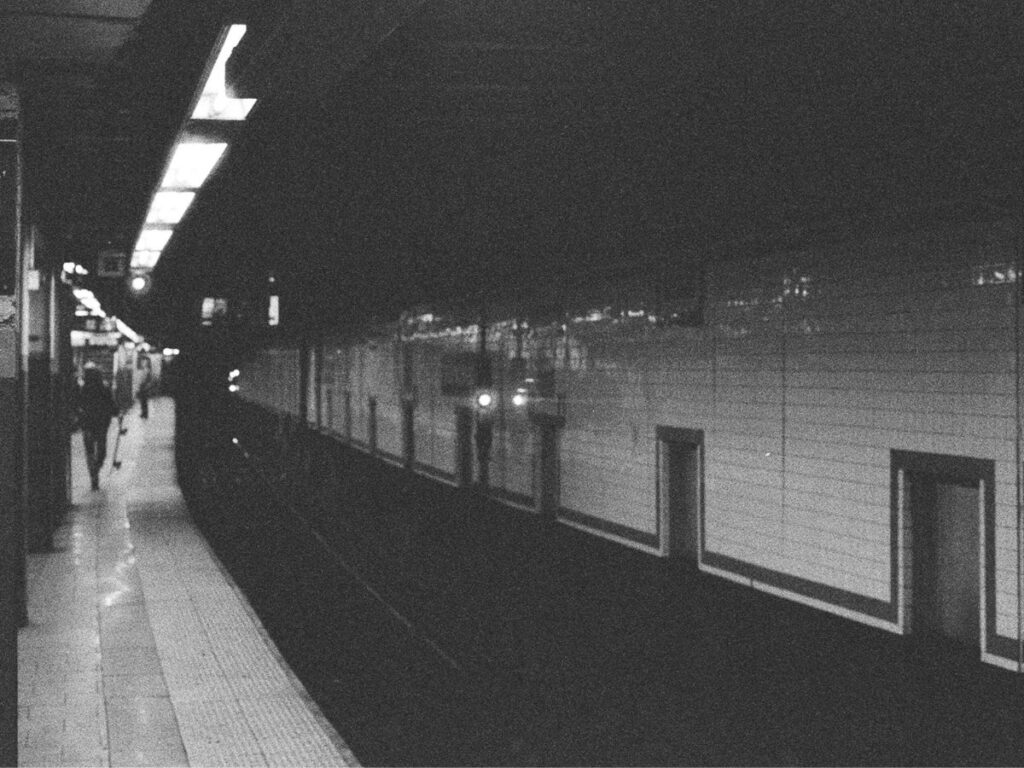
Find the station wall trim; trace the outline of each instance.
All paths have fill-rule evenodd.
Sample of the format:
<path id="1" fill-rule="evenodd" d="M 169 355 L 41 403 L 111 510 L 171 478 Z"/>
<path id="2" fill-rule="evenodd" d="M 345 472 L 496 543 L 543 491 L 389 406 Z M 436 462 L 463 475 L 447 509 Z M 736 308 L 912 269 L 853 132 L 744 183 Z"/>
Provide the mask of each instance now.
<path id="1" fill-rule="evenodd" d="M 407 466 L 406 458 L 387 451 L 384 451 L 379 448 L 373 454 L 388 463 L 399 466 Z"/>
<path id="2" fill-rule="evenodd" d="M 712 552 L 704 551 L 700 563 L 718 570 L 730 572 L 744 579 L 761 582 L 773 587 L 827 603 L 897 625 L 897 602 L 892 598 L 888 601 L 880 600 L 743 561 L 724 555 Z M 895 596 L 896 588 L 893 583 L 891 595 Z"/>
<path id="3" fill-rule="evenodd" d="M 418 460 L 414 460 L 412 467 L 418 473 L 453 485 L 456 481 L 455 473 L 439 469 L 431 465 Z"/>
<path id="4" fill-rule="evenodd" d="M 501 488 L 492 487 L 487 490 L 489 496 L 511 505 L 531 511 L 535 508 L 534 496 Z"/>
<path id="5" fill-rule="evenodd" d="M 659 531 L 655 533 L 645 532 L 598 517 L 560 506 L 558 513 L 559 518 L 568 522 L 618 537 L 642 546 L 657 549 L 660 545 L 660 519 L 659 523 Z"/>

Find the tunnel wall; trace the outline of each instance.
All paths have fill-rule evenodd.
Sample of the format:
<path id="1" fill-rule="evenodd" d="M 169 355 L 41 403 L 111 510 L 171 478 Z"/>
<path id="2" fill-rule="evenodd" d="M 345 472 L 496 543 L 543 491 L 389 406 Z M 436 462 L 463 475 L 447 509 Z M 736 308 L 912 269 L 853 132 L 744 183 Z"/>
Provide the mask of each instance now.
<path id="1" fill-rule="evenodd" d="M 299 349 L 264 349 L 261 354 L 252 358 L 246 363 L 243 373 L 245 397 L 255 403 L 297 417 L 300 412 L 300 388 Z"/>
<path id="2" fill-rule="evenodd" d="M 415 460 L 416 468 L 450 482 L 454 482 L 457 472 L 455 407 L 451 398 L 444 395 L 442 388 L 442 369 L 445 354 L 462 353 L 471 353 L 459 339 L 447 344 L 406 342 L 404 352 L 415 374 L 413 379 Z"/>
<path id="3" fill-rule="evenodd" d="M 672 324 L 643 308 L 566 313 L 559 321 L 502 320 L 488 324 L 486 350 L 498 404 L 490 466 L 491 491 L 525 507 L 536 502 L 535 426 L 530 410 L 558 417 L 558 517 L 568 524 L 657 553 L 665 553 L 658 499 L 658 428 L 701 430 L 705 436 L 700 568 L 895 632 L 909 632 L 911 522 L 904 510 L 893 451 L 989 461 L 994 470 L 978 520 L 981 530 L 982 650 L 990 661 L 1007 664 L 1016 657 L 1017 627 L 1018 276 L 1016 224 L 950 226 L 813 246 L 729 245 L 709 254 L 705 309 L 698 323 Z M 390 326 L 369 339 L 335 339 L 325 355 L 330 400 L 352 399 L 352 441 L 367 445 L 369 400 L 376 400 L 378 451 L 402 456 L 401 402 L 412 403 L 416 467 L 446 480 L 456 476 L 456 410 L 473 403 L 466 363 L 479 348 L 479 326 L 436 323 Z M 244 382 L 291 361 L 289 350 L 267 350 L 245 370 Z M 512 392 L 525 381 L 538 388 L 528 411 L 511 405 Z M 274 405 L 257 383 L 257 402 Z M 342 434 L 335 411 L 331 429 Z"/>

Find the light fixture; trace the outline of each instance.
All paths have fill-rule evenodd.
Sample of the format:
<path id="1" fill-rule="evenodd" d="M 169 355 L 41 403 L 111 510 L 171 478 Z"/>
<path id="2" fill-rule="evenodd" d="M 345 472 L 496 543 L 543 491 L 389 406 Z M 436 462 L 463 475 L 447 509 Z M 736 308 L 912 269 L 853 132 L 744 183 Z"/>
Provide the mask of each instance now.
<path id="1" fill-rule="evenodd" d="M 141 272 L 136 272 L 129 278 L 128 283 L 131 292 L 137 296 L 141 296 L 149 291 L 151 287 L 151 278 L 149 273 Z"/>
<path id="2" fill-rule="evenodd" d="M 527 390 L 520 386 L 512 396 L 512 404 L 517 407 L 522 407 L 527 404 L 529 399 Z"/>
<path id="3" fill-rule="evenodd" d="M 175 148 L 166 172 L 161 183 L 161 189 L 175 189 L 194 190 L 199 188 L 210 174 L 223 154 L 228 145 L 222 142 L 181 142 Z"/>
<path id="4" fill-rule="evenodd" d="M 159 190 L 155 195 L 149 209 L 146 220 L 146 224 L 176 224 L 180 222 L 195 197 L 195 192 L 189 191 Z"/>
<path id="5" fill-rule="evenodd" d="M 88 311 L 90 315 L 101 317 L 107 317 L 100 303 L 91 290 L 80 288 L 73 289 L 73 294 L 78 302 Z"/>
<path id="6" fill-rule="evenodd" d="M 237 24 L 229 26 L 224 34 L 222 43 L 201 94 L 191 116 L 195 120 L 211 119 L 222 120 L 244 120 L 248 113 L 256 103 L 256 99 L 246 98 L 235 98 L 228 93 L 225 72 L 225 65 L 233 50 L 243 37 L 246 31 L 246 25 Z"/>
<path id="7" fill-rule="evenodd" d="M 142 345 L 142 337 L 133 331 L 128 326 L 120 317 L 114 317 L 114 324 L 120 334 L 126 338 L 134 344 Z"/>
<path id="8" fill-rule="evenodd" d="M 155 250 L 138 250 L 133 253 L 130 266 L 134 269 L 151 269 L 155 268 L 161 255 L 161 251 Z"/>
<path id="9" fill-rule="evenodd" d="M 135 251 L 154 251 L 158 252 L 162 251 L 169 241 L 173 233 L 173 229 L 167 228 L 159 228 L 145 227 L 140 234 L 136 244 Z"/>

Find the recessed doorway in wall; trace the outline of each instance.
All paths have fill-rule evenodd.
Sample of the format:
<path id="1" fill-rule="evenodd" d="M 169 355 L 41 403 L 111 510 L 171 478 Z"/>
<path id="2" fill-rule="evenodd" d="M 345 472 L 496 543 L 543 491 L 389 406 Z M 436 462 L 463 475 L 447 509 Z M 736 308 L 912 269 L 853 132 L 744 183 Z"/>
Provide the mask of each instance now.
<path id="1" fill-rule="evenodd" d="M 455 437 L 456 441 L 455 460 L 455 474 L 458 485 L 462 487 L 470 487 L 473 482 L 473 456 L 472 452 L 473 440 L 473 415 L 471 409 L 461 405 L 455 409 Z"/>
<path id="2" fill-rule="evenodd" d="M 700 558 L 703 503 L 703 431 L 660 426 L 656 429 L 657 443 L 659 519 L 659 543 L 662 554 L 697 564 Z"/>
<path id="3" fill-rule="evenodd" d="M 369 449 L 371 453 L 376 453 L 377 449 L 377 402 L 376 398 L 372 396 L 368 398 L 367 407 L 367 440 Z"/>
<path id="4" fill-rule="evenodd" d="M 542 516 L 553 519 L 557 516 L 559 508 L 560 480 L 559 447 L 560 430 L 564 427 L 564 418 L 536 413 L 532 416 L 534 435 L 533 487 L 535 503 L 535 511 Z"/>
<path id="5" fill-rule="evenodd" d="M 402 423 L 403 445 L 404 454 L 403 458 L 404 462 L 407 467 L 412 467 L 415 462 L 415 403 L 410 400 L 403 400 L 402 407 Z"/>
<path id="6" fill-rule="evenodd" d="M 979 509 L 980 497 L 978 482 L 946 477 L 940 474 L 909 472 L 906 477 L 905 491 L 911 520 L 912 536 L 911 591 L 912 595 L 911 630 L 919 639 L 927 641 L 950 641 L 965 648 L 974 648 L 979 645 L 980 625 L 979 575 L 980 567 Z"/>
<path id="7" fill-rule="evenodd" d="M 988 651 L 999 650 L 995 630 L 994 583 L 994 546 L 991 527 L 994 514 L 994 462 L 977 458 L 893 450 L 892 457 L 900 526 L 905 533 L 894 554 L 901 553 L 902 623 L 917 645 L 937 651 L 979 653 L 982 637 L 987 637 Z M 982 618 L 988 624 L 983 633 Z"/>

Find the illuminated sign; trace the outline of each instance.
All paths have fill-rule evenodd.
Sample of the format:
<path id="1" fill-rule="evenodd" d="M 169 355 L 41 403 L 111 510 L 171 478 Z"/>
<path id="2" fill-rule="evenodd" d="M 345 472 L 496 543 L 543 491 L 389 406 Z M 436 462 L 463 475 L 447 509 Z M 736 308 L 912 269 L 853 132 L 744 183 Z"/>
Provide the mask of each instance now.
<path id="1" fill-rule="evenodd" d="M 271 295 L 269 298 L 268 309 L 268 326 L 275 326 L 279 325 L 280 319 L 280 307 L 279 296 L 275 295 Z"/>

